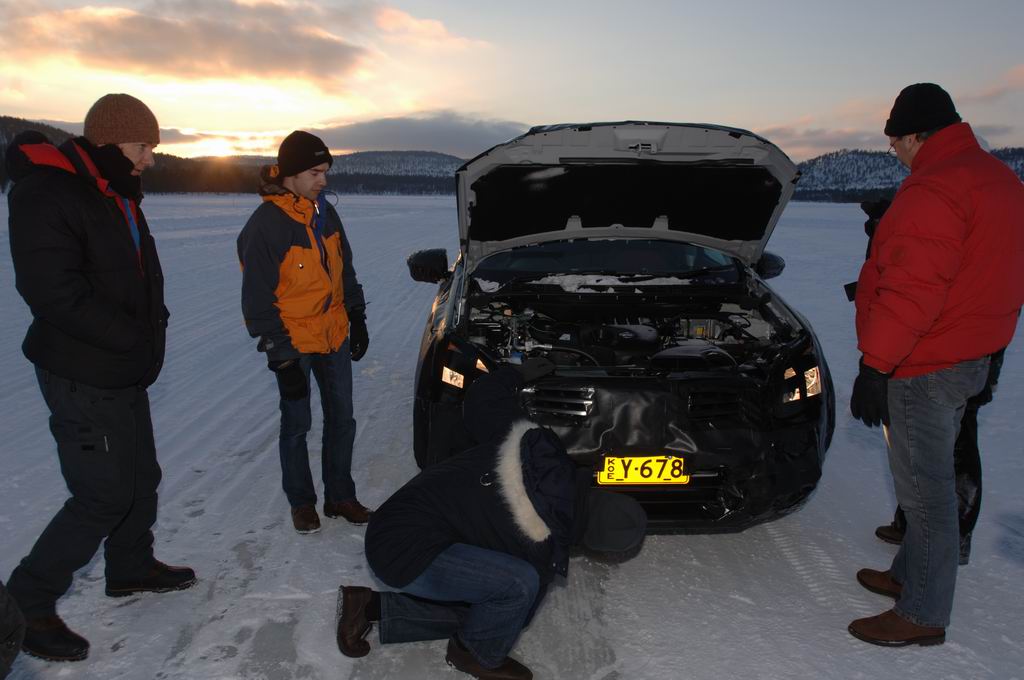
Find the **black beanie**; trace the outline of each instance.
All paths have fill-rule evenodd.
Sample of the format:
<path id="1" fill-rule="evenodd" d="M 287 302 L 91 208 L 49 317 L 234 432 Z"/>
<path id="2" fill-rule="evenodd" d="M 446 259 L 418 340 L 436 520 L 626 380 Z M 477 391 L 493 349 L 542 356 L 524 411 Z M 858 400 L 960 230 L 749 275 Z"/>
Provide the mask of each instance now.
<path id="1" fill-rule="evenodd" d="M 646 530 L 647 514 L 636 500 L 624 494 L 591 487 L 586 500 L 586 526 L 582 538 L 582 545 L 589 550 L 599 553 L 632 556 L 643 540 Z"/>
<path id="2" fill-rule="evenodd" d="M 956 111 L 950 95 L 940 86 L 930 83 L 918 83 L 906 87 L 897 96 L 884 129 L 884 134 L 891 137 L 900 137 L 910 134 L 930 131 L 960 122 L 961 118 Z"/>
<path id="3" fill-rule="evenodd" d="M 280 178 L 294 176 L 323 163 L 327 163 L 329 167 L 334 163 L 328 148 L 321 139 L 307 132 L 301 131 L 294 131 L 283 140 L 279 148 L 277 162 Z"/>

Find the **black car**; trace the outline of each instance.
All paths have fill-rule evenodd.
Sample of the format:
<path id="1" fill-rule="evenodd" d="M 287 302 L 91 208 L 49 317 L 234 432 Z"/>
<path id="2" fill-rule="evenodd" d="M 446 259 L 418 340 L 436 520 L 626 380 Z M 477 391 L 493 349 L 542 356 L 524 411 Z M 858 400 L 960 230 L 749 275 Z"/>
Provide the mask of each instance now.
<path id="1" fill-rule="evenodd" d="M 807 321 L 763 281 L 782 272 L 783 260 L 763 250 L 800 175 L 791 160 L 772 143 L 748 131 L 712 125 L 626 122 L 538 127 L 467 162 L 456 172 L 460 251 L 450 269 L 445 250 L 419 251 L 408 259 L 415 280 L 440 283 L 421 344 L 415 387 L 415 457 L 423 468 L 470 445 L 460 421 L 463 395 L 476 376 L 497 365 L 544 356 L 556 369 L 524 389 L 520 397 L 533 420 L 556 431 L 575 460 L 594 469 L 594 484 L 635 496 L 647 510 L 652 529 L 703 532 L 737 530 L 795 509 L 816 486 L 834 427 L 834 392 L 822 349 Z"/>

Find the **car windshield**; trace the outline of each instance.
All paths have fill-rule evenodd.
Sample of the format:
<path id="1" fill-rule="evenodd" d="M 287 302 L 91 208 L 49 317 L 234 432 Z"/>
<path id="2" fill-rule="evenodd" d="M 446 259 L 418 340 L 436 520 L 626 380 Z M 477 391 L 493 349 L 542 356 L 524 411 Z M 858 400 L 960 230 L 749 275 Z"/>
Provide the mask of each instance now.
<path id="1" fill-rule="evenodd" d="M 714 273 L 716 281 L 724 283 L 738 282 L 739 272 L 735 259 L 725 253 L 687 243 L 674 241 L 609 239 L 601 240 L 578 239 L 574 240 L 548 242 L 497 253 L 485 259 L 476 270 L 476 276 L 501 280 L 530 278 L 550 274 L 599 274 L 625 276 L 650 275 L 675 278 L 692 278 Z"/>

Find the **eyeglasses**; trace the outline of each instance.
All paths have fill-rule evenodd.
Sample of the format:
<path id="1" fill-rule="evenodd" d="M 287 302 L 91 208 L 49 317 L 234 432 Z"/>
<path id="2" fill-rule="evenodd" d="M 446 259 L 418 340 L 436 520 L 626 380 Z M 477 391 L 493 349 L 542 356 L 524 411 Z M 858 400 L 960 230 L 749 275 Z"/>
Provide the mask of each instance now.
<path id="1" fill-rule="evenodd" d="M 897 157 L 898 155 L 894 147 L 895 143 L 902 140 L 903 136 L 900 136 L 891 141 L 886 153 L 891 157 Z"/>

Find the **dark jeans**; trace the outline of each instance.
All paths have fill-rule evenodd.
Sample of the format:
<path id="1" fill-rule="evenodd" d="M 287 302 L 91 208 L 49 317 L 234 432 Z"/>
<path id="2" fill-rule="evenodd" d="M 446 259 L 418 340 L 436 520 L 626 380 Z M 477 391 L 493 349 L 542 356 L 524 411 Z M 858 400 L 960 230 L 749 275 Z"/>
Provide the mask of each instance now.
<path id="1" fill-rule="evenodd" d="M 959 565 L 969 564 L 973 531 L 979 518 L 982 493 L 982 472 L 978 442 L 978 412 L 981 407 L 991 402 L 999 379 L 1005 350 L 1001 350 L 991 355 L 987 383 L 982 391 L 967 400 L 954 449 L 955 488 L 957 493 L 960 542 L 959 553 Z M 904 533 L 906 528 L 906 517 L 898 505 L 891 525 Z"/>
<path id="2" fill-rule="evenodd" d="M 147 392 L 142 388 L 102 389 L 76 383 L 37 369 L 37 377 L 45 400 L 51 412 L 50 429 L 56 441 L 62 474 L 71 496 L 48 524 L 30 552 L 13 572 L 7 586 L 27 619 L 55 615 L 56 602 L 71 585 L 73 573 L 91 560 L 100 544 L 105 539 L 105 572 L 107 579 L 130 579 L 146 574 L 154 564 L 151 528 L 157 517 L 157 489 L 162 475 L 157 461 Z"/>
<path id="3" fill-rule="evenodd" d="M 300 363 L 309 384 L 310 372 L 315 379 L 319 389 L 324 420 L 321 462 L 325 501 L 338 502 L 354 499 L 356 495 L 355 485 L 351 475 L 351 463 L 356 427 L 353 415 L 352 390 L 352 369 L 348 339 L 337 351 L 327 354 L 306 354 L 301 357 Z M 292 401 L 280 400 L 281 421 L 279 445 L 283 488 L 291 507 L 316 504 L 317 498 L 310 470 L 306 438 L 312 424 L 310 397 L 308 391 L 305 398 Z"/>
<path id="4" fill-rule="evenodd" d="M 507 554 L 465 544 L 454 544 L 438 555 L 422 574 L 400 592 L 382 592 L 379 634 L 382 643 L 445 639 L 455 635 L 483 666 L 491 669 L 500 665 L 531 618 L 544 595 L 536 569 L 527 562 Z"/>
<path id="5" fill-rule="evenodd" d="M 0 580 L 0 679 L 6 677 L 20 649 L 25 631 L 25 621 L 17 605 L 9 594 Z"/>
<path id="6" fill-rule="evenodd" d="M 981 391 L 988 373 L 988 356 L 920 376 L 889 380 L 888 387 L 890 417 L 889 436 L 889 458 L 897 499 L 906 516 L 907 524 L 905 535 L 891 568 L 893 579 L 903 585 L 901 596 L 893 609 L 904 618 L 921 626 L 946 627 L 949 623 L 957 571 L 959 548 L 959 527 L 953 453 L 967 399 Z"/>

